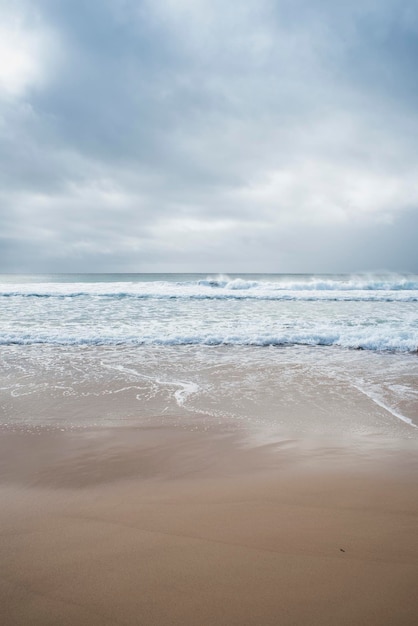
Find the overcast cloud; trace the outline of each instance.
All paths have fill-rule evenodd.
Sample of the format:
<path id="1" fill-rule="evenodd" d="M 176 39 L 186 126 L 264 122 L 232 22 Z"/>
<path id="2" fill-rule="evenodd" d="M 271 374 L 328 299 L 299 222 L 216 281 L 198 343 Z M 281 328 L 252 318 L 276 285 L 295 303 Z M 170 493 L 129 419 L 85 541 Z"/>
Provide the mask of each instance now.
<path id="1" fill-rule="evenodd" d="M 0 271 L 85 271 L 320 272 L 373 270 L 418 271 L 418 18 L 417 0 L 354 0 L 350 5 L 329 0 L 244 0 L 226 3 L 219 0 L 29 0 L 0 1 Z"/>

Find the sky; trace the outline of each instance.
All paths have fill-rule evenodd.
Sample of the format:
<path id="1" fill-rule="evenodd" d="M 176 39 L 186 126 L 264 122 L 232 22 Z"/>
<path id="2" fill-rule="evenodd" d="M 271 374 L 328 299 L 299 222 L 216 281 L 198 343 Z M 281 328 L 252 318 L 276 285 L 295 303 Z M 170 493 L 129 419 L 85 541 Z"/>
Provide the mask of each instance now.
<path id="1" fill-rule="evenodd" d="M 0 0 L 0 272 L 347 272 L 370 271 L 418 272 L 418 2 L 414 0 L 239 0 L 29 0 Z"/>

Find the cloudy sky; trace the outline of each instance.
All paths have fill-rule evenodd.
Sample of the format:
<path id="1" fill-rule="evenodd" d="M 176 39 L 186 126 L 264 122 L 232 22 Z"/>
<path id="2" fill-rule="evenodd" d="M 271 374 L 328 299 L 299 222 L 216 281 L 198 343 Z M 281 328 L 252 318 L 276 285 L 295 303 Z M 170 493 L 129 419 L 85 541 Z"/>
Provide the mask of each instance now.
<path id="1" fill-rule="evenodd" d="M 28 0 L 0 0 L 0 272 L 55 271 L 347 272 L 365 270 L 418 271 L 418 4 L 416 0 L 316 0 Z"/>

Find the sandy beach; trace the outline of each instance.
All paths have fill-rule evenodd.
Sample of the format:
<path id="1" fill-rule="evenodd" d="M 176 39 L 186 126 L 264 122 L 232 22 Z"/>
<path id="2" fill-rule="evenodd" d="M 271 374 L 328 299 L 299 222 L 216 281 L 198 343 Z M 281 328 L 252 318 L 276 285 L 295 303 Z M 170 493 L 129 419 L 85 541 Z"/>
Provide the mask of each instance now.
<path id="1" fill-rule="evenodd" d="M 411 625 L 416 623 L 418 564 L 417 518 L 418 512 L 417 459 L 413 449 L 357 446 L 347 442 L 283 440 L 256 446 L 232 432 L 190 432 L 166 428 L 118 428 L 75 432 L 6 430 L 1 435 L 1 529 L 0 622 L 5 625 L 118 624 L 319 624 Z"/>

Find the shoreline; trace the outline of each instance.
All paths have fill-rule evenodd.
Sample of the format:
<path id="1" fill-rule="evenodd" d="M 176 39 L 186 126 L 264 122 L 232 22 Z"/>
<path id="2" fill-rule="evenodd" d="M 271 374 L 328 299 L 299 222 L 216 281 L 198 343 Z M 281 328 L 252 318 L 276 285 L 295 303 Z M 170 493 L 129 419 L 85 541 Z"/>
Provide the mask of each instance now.
<path id="1" fill-rule="evenodd" d="M 0 620 L 7 626 L 29 624 L 240 624 L 338 624 L 415 625 L 418 608 L 415 591 L 418 572 L 418 496 L 416 443 L 389 446 L 357 445 L 328 438 L 313 440 L 289 439 L 257 445 L 236 432 L 215 431 L 192 432 L 174 428 L 123 428 L 113 429 L 87 429 L 82 432 L 1 432 L 0 512 L 2 571 L 0 578 Z"/>

